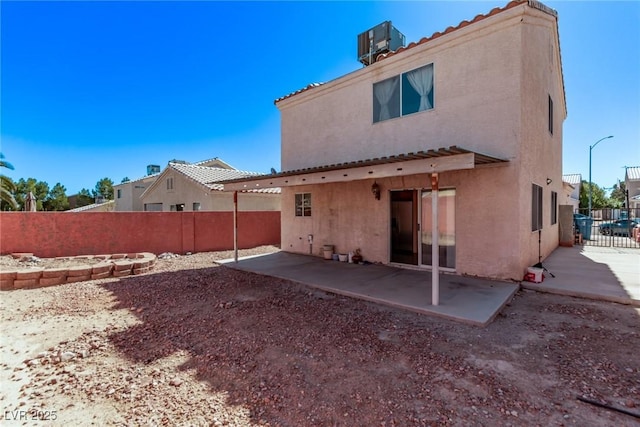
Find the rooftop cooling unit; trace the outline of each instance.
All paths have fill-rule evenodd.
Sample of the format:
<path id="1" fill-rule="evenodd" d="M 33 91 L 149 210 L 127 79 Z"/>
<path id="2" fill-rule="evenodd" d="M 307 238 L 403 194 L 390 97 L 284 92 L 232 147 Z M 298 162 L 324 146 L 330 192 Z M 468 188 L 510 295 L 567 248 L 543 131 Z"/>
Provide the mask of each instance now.
<path id="1" fill-rule="evenodd" d="M 158 165 L 147 165 L 147 175 L 152 175 L 160 172 L 160 166 Z"/>
<path id="2" fill-rule="evenodd" d="M 370 65 L 376 61 L 376 57 L 380 54 L 393 51 L 405 45 L 405 36 L 392 26 L 391 21 L 386 21 L 358 35 L 358 60 L 366 66 Z"/>

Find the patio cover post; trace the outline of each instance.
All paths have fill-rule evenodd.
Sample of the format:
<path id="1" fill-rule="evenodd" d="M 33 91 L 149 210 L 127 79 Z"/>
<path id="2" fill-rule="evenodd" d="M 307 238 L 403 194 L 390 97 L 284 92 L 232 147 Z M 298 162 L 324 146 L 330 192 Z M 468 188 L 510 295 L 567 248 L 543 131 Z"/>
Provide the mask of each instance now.
<path id="1" fill-rule="evenodd" d="M 234 247 L 234 262 L 238 263 L 238 247 L 237 224 L 238 202 L 238 191 L 234 191 L 233 204 L 234 202 L 233 225 L 234 229 L 233 233 Z"/>
<path id="2" fill-rule="evenodd" d="M 439 305 L 439 253 L 438 224 L 439 220 L 438 215 L 438 173 L 431 173 L 432 205 L 432 264 L 432 305 L 436 306 Z"/>

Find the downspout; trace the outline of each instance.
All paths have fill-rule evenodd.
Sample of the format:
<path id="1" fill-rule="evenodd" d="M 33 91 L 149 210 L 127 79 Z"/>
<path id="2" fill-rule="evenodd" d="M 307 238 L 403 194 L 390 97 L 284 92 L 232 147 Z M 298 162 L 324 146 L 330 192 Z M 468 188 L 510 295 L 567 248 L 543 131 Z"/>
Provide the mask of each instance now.
<path id="1" fill-rule="evenodd" d="M 437 306 L 439 305 L 439 244 L 438 225 L 439 221 L 438 214 L 438 173 L 431 173 L 432 205 L 432 305 Z"/>
<path id="2" fill-rule="evenodd" d="M 238 232 L 237 225 L 238 203 L 238 192 L 234 190 L 233 204 L 234 202 L 233 223 L 233 229 L 234 251 L 234 262 L 237 263 L 238 261 Z"/>

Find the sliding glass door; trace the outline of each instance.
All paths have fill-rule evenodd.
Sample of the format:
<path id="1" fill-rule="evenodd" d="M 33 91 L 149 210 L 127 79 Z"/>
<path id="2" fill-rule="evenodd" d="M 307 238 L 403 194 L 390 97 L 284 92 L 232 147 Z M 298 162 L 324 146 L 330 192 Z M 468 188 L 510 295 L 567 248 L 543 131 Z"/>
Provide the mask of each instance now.
<path id="1" fill-rule="evenodd" d="M 438 230 L 439 266 L 445 268 L 455 269 L 456 253 L 455 210 L 455 189 L 438 190 Z M 421 242 L 421 265 L 432 266 L 432 210 L 433 192 L 424 189 L 421 193 L 421 211 L 420 224 L 421 234 L 420 238 Z"/>

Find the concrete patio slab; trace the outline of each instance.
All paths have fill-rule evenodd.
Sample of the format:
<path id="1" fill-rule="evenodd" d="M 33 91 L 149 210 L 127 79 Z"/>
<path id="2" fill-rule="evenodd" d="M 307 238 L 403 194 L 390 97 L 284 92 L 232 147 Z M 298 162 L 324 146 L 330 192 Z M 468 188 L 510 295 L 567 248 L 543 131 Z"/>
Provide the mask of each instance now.
<path id="1" fill-rule="evenodd" d="M 544 281 L 540 283 L 523 282 L 522 287 L 541 291 L 572 296 L 640 306 L 640 250 L 633 248 L 600 247 L 592 246 L 575 246 L 573 247 L 559 247 L 543 261 L 543 266 L 549 271 L 545 273 Z"/>
<path id="2" fill-rule="evenodd" d="M 431 305 L 431 272 L 425 271 L 411 270 L 373 264 L 365 265 L 326 260 L 318 257 L 282 252 L 276 252 L 271 254 L 242 258 L 236 263 L 231 259 L 217 262 L 229 267 L 294 281 L 315 288 L 334 293 L 366 300 L 426 314 L 434 315 L 479 326 L 485 326 L 493 320 L 503 306 L 510 301 L 519 288 L 519 284 L 444 274 L 440 275 L 440 304 L 436 306 Z"/>

